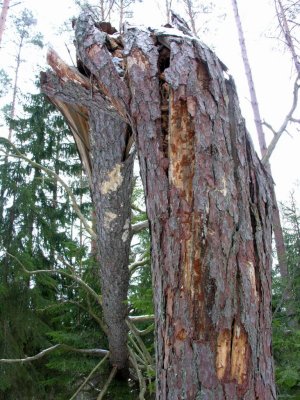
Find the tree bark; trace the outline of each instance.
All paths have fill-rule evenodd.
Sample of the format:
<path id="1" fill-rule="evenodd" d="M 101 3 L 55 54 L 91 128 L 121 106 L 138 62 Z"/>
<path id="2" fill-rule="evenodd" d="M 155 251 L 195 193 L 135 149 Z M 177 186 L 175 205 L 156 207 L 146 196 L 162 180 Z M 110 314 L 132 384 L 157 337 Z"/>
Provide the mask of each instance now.
<path id="1" fill-rule="evenodd" d="M 132 29 L 127 32 L 128 53 L 127 62 L 132 99 L 131 112 L 137 134 L 137 143 L 152 238 L 152 259 L 156 329 L 157 399 L 275 399 L 273 368 L 271 352 L 271 222 L 272 209 L 267 175 L 254 152 L 241 115 L 233 81 L 225 79 L 221 64 L 215 55 L 194 38 L 172 36 L 172 31 L 151 36 L 148 32 Z M 156 40 L 164 46 L 157 46 Z"/>
<path id="2" fill-rule="evenodd" d="M 121 81 L 112 62 L 110 54 L 104 45 L 107 35 L 96 28 L 91 17 L 83 13 L 76 23 L 76 37 L 78 57 L 85 71 L 94 76 L 89 79 L 76 70 L 66 66 L 52 50 L 47 59 L 56 74 L 47 73 L 42 75 L 42 89 L 63 113 L 72 129 L 82 158 L 89 173 L 93 203 L 95 207 L 96 227 L 98 238 L 97 242 L 104 318 L 107 325 L 111 365 L 116 366 L 121 374 L 127 376 L 128 368 L 127 335 L 128 330 L 125 320 L 128 314 L 127 297 L 129 278 L 128 266 L 131 234 L 131 203 L 133 155 L 126 152 L 128 139 L 130 134 L 124 116 L 125 111 L 124 102 L 128 102 L 128 90 Z M 104 69 L 109 75 L 109 82 L 96 81 Z M 112 105 L 118 110 L 122 117 L 115 112 Z"/>
<path id="3" fill-rule="evenodd" d="M 120 160 L 112 161 L 112 153 L 124 152 L 125 142 L 120 145 L 117 139 L 125 129 L 135 135 L 150 225 L 152 245 L 152 264 L 156 329 L 157 400 L 187 399 L 275 399 L 273 368 L 271 350 L 271 223 L 272 205 L 267 175 L 254 151 L 241 116 L 233 80 L 225 78 L 223 65 L 213 53 L 198 40 L 170 28 L 160 30 L 131 27 L 124 33 L 124 78 L 120 78 L 105 47 L 110 43 L 109 37 L 97 32 L 90 18 L 82 16 L 77 24 L 76 32 L 78 55 L 91 74 L 90 80 L 76 83 L 77 95 L 74 90 L 74 82 L 65 78 L 70 75 L 57 68 L 57 74 L 62 76 L 63 82 L 56 81 L 48 73 L 42 87 L 47 93 L 71 104 L 78 101 L 78 85 L 82 107 L 87 107 L 92 133 L 91 148 L 93 153 L 92 170 L 95 206 L 97 211 L 98 235 L 105 240 L 109 248 L 99 241 L 100 251 L 108 251 L 111 258 L 121 239 L 117 234 L 116 202 L 121 194 L 109 189 L 119 185 L 118 172 L 126 169 Z M 103 258 L 102 273 L 108 288 L 101 287 L 111 293 L 118 288 L 108 277 L 108 269 Z M 116 317 L 116 311 L 107 306 L 106 320 Z M 103 114 L 103 109 L 119 114 L 120 119 Z M 84 87 L 95 82 L 92 93 Z M 92 99 L 89 104 L 84 98 L 86 91 Z M 100 191 L 95 188 L 100 178 Z M 110 230 L 102 233 L 109 224 Z"/>

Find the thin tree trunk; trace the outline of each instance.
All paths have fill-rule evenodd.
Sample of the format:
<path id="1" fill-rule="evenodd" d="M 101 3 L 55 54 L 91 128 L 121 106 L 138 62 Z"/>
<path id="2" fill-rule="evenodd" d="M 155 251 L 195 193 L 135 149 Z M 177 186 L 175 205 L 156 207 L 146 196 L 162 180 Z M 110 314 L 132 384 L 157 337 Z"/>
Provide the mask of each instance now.
<path id="1" fill-rule="evenodd" d="M 122 32 L 123 25 L 124 19 L 124 0 L 120 0 L 120 7 L 119 24 L 119 32 Z"/>
<path id="2" fill-rule="evenodd" d="M 3 0 L 3 3 L 0 18 L 0 48 L 1 46 L 3 35 L 5 28 L 7 15 L 9 7 L 10 0 Z"/>
<path id="3" fill-rule="evenodd" d="M 277 11 L 277 15 L 281 28 L 283 34 L 286 41 L 286 43 L 292 55 L 292 58 L 297 72 L 300 77 L 300 63 L 299 58 L 297 55 L 293 40 L 291 34 L 286 16 L 286 14 L 281 0 L 275 0 L 275 6 Z"/>
<path id="4" fill-rule="evenodd" d="M 216 57 L 198 41 L 160 34 L 153 38 L 146 32 L 128 32 L 129 55 L 127 60 L 130 86 L 132 95 L 131 112 L 136 128 L 140 164 L 152 237 L 152 264 L 156 321 L 157 399 L 166 400 L 181 399 L 274 399 L 275 394 L 271 345 L 271 199 L 268 190 L 268 179 L 251 146 L 240 112 L 233 82 L 224 79 L 221 65 Z M 168 91 L 169 119 L 159 119 L 163 116 L 166 93 Z M 164 52 L 156 48 L 155 39 L 166 46 Z M 168 69 L 158 71 L 156 67 L 169 65 Z M 166 59 L 166 49 L 170 49 L 170 57 Z"/>
<path id="5" fill-rule="evenodd" d="M 193 34 L 196 36 L 197 36 L 196 22 L 195 19 L 195 13 L 193 9 L 193 5 L 192 0 L 184 0 L 185 5 L 186 3 L 187 13 L 188 13 L 191 25 Z"/>
<path id="6" fill-rule="evenodd" d="M 264 157 L 267 151 L 265 135 L 262 127 L 262 123 L 254 83 L 246 46 L 244 34 L 238 10 L 237 2 L 236 0 L 232 0 L 232 4 L 239 37 L 240 47 L 250 94 L 253 113 L 260 149 L 262 158 Z M 272 184 L 273 210 L 273 227 L 277 254 L 281 275 L 283 279 L 288 279 L 288 269 L 286 259 L 286 252 L 280 217 L 274 186 Z M 268 163 L 266 167 L 272 180 L 271 165 Z"/>
<path id="7" fill-rule="evenodd" d="M 17 54 L 16 62 L 15 75 L 13 91 L 12 104 L 11 102 L 10 118 L 14 120 L 15 115 L 16 101 L 17 97 L 18 85 L 19 71 L 21 63 L 21 56 L 23 45 L 24 36 L 21 36 Z M 12 128 L 10 125 L 8 134 L 8 138 L 11 142 L 12 138 Z"/>
<path id="8" fill-rule="evenodd" d="M 80 148 L 82 159 L 88 159 L 91 166 L 91 185 L 92 197 L 95 208 L 95 220 L 98 237 L 97 243 L 104 318 L 107 325 L 110 356 L 111 363 L 118 368 L 120 374 L 127 377 L 128 369 L 127 335 L 128 329 L 125 320 L 128 314 L 127 295 L 129 280 L 129 272 L 128 268 L 131 233 L 131 213 L 130 200 L 132 188 L 132 173 L 134 156 L 126 151 L 130 132 L 124 120 L 125 116 L 124 103 L 129 100 L 128 88 L 123 84 L 121 90 L 117 87 L 116 82 L 120 80 L 113 63 L 109 52 L 105 49 L 106 34 L 100 31 L 94 26 L 93 19 L 88 15 L 83 14 L 77 21 L 76 28 L 76 40 L 78 44 L 77 53 L 86 70 L 93 72 L 93 79 L 89 79 L 69 68 L 62 62 L 54 52 L 49 53 L 48 60 L 55 72 L 62 80 L 49 73 L 43 76 L 43 89 L 63 113 L 74 130 L 74 124 L 80 125 L 81 142 L 86 144 Z M 110 74 L 111 81 L 98 84 L 99 77 L 105 72 Z M 107 103 L 107 93 L 115 89 L 111 103 Z M 112 104 L 121 110 L 122 118 L 112 109 Z M 86 141 L 85 136 L 90 133 L 92 137 Z"/>
<path id="9" fill-rule="evenodd" d="M 172 0 L 165 0 L 166 14 L 167 18 L 167 22 L 169 25 L 170 21 L 171 11 Z"/>

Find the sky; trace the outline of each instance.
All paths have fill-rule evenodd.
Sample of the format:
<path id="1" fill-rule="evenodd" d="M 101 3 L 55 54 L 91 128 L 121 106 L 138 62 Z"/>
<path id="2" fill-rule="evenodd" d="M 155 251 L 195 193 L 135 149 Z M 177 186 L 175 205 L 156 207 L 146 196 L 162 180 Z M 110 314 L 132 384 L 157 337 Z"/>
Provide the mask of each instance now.
<path id="1" fill-rule="evenodd" d="M 245 35 L 248 52 L 262 117 L 276 129 L 280 126 L 292 103 L 292 90 L 294 75 L 290 56 L 277 39 L 276 22 L 275 14 L 272 0 L 253 0 L 249 1 L 239 0 L 238 5 Z M 243 115 L 257 151 L 258 149 L 247 84 L 240 53 L 237 32 L 231 8 L 231 0 L 215 0 L 217 6 L 214 13 L 206 17 L 207 22 L 202 24 L 209 30 L 200 34 L 200 40 L 213 47 L 219 57 L 227 66 L 236 83 Z M 71 50 L 73 46 L 70 36 L 58 32 L 66 20 L 78 13 L 73 0 L 23 0 L 21 5 L 14 6 L 13 14 L 24 7 L 31 9 L 37 19 L 37 29 L 43 33 L 47 45 L 43 51 L 35 51 L 27 57 L 21 68 L 22 83 L 27 90 L 32 86 L 33 74 L 39 68 L 45 68 L 46 50 L 51 45 L 67 63 L 71 63 L 67 47 Z M 297 181 L 300 181 L 300 132 L 291 127 L 288 134 L 284 134 L 280 140 L 271 158 L 272 171 L 277 195 L 279 201 L 287 201 L 292 190 L 300 204 L 300 185 L 296 186 Z M 150 26 L 158 26 L 164 23 L 163 6 L 165 0 L 144 0 L 142 4 L 138 2 L 133 5 L 134 17 L 128 22 Z M 6 63 L 1 54 L 0 61 L 0 68 Z M 267 138 L 269 141 L 272 136 L 266 128 Z M 226 12 L 226 18 L 220 17 Z M 298 115 L 299 119 L 300 110 L 298 106 Z"/>

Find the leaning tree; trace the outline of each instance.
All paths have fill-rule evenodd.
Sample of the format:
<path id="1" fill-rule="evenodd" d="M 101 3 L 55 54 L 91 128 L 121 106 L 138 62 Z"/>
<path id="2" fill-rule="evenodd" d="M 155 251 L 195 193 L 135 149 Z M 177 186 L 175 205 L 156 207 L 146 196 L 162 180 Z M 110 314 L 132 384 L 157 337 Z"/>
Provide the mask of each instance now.
<path id="1" fill-rule="evenodd" d="M 152 267 L 156 330 L 156 361 L 157 399 L 275 399 L 271 338 L 271 218 L 272 212 L 268 176 L 254 151 L 241 114 L 233 80 L 227 75 L 225 66 L 210 49 L 192 35 L 184 22 L 173 15 L 173 26 L 155 29 L 127 26 L 123 34 L 114 34 L 109 24 L 96 22 L 88 12 L 83 12 L 75 23 L 75 31 L 78 68 L 68 67 L 53 50 L 49 50 L 48 61 L 53 70 L 42 74 L 42 88 L 54 104 L 62 111 L 72 130 L 90 182 L 95 211 L 103 311 L 107 327 L 111 363 L 125 376 L 128 370 L 127 331 L 125 320 L 128 314 L 126 302 L 128 283 L 128 254 L 131 237 L 130 210 L 131 179 L 134 154 L 138 153 L 152 240 Z"/>

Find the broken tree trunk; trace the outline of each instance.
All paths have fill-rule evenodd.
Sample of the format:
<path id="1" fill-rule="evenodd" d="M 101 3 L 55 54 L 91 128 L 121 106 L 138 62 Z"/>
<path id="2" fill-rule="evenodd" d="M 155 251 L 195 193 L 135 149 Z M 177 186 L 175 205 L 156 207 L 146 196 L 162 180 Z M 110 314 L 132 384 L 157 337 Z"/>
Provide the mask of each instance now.
<path id="1" fill-rule="evenodd" d="M 42 89 L 64 115 L 72 131 L 91 186 L 92 198 L 95 209 L 98 255 L 102 293 L 102 302 L 104 317 L 107 327 L 111 364 L 118 368 L 120 375 L 128 376 L 127 326 L 125 320 L 128 314 L 127 295 L 129 280 L 128 266 L 131 236 L 131 203 L 133 155 L 128 153 L 128 142 L 130 135 L 123 113 L 122 95 L 127 102 L 128 90 L 123 84 L 122 91 L 112 83 L 96 81 L 104 68 L 111 81 L 119 78 L 111 59 L 110 54 L 104 45 L 107 35 L 95 28 L 92 19 L 83 15 L 77 20 L 76 29 L 77 53 L 81 61 L 81 65 L 93 78 L 88 78 L 75 69 L 67 66 L 52 49 L 48 53 L 48 61 L 55 73 L 48 72 L 41 75 Z M 110 90 L 110 97 L 106 94 Z M 116 108 L 122 117 L 114 109 Z"/>
<path id="2" fill-rule="evenodd" d="M 111 235 L 107 243 L 111 247 L 105 249 L 112 257 L 116 245 L 112 233 L 119 225 L 115 206 L 119 194 L 115 189 L 126 178 L 119 179 L 119 172 L 125 173 L 124 163 L 128 162 L 129 135 L 133 132 L 137 145 L 152 239 L 152 265 L 156 328 L 156 348 L 157 400 L 187 399 L 275 399 L 273 364 L 271 350 L 271 223 L 272 207 L 267 175 L 254 151 L 239 110 L 238 101 L 233 81 L 224 75 L 224 66 L 212 52 L 196 38 L 172 28 L 158 30 L 129 27 L 118 42 L 120 47 L 125 44 L 124 51 L 115 50 L 116 37 L 100 32 L 86 13 L 77 21 L 76 36 L 79 59 L 89 77 L 70 79 L 59 67 L 56 72 L 60 80 L 48 73 L 43 88 L 50 97 L 69 104 L 78 103 L 78 92 L 71 95 L 73 90 L 80 88 L 80 103 L 91 121 L 92 176 L 99 237 L 109 226 Z M 111 295 L 116 288 L 109 278 L 109 265 L 102 264 L 101 273 Z M 119 148 L 124 157 L 118 161 L 106 163 Z M 106 320 L 116 316 L 116 311 L 107 305 Z M 123 240 L 127 224 L 124 216 Z M 122 241 L 115 230 L 115 241 Z M 117 140 L 120 135 L 123 139 L 121 146 Z M 106 158 L 98 155 L 106 152 Z"/>
<path id="3" fill-rule="evenodd" d="M 267 176 L 254 151 L 241 116 L 233 81 L 225 79 L 222 65 L 214 54 L 194 38 L 177 36 L 172 30 L 151 33 L 130 28 L 126 34 L 128 78 L 132 96 L 131 108 L 132 118 L 137 135 L 137 143 L 152 238 L 152 262 L 156 321 L 157 399 L 270 399 L 275 398 L 273 367 L 271 352 L 271 223 L 272 208 Z"/>

